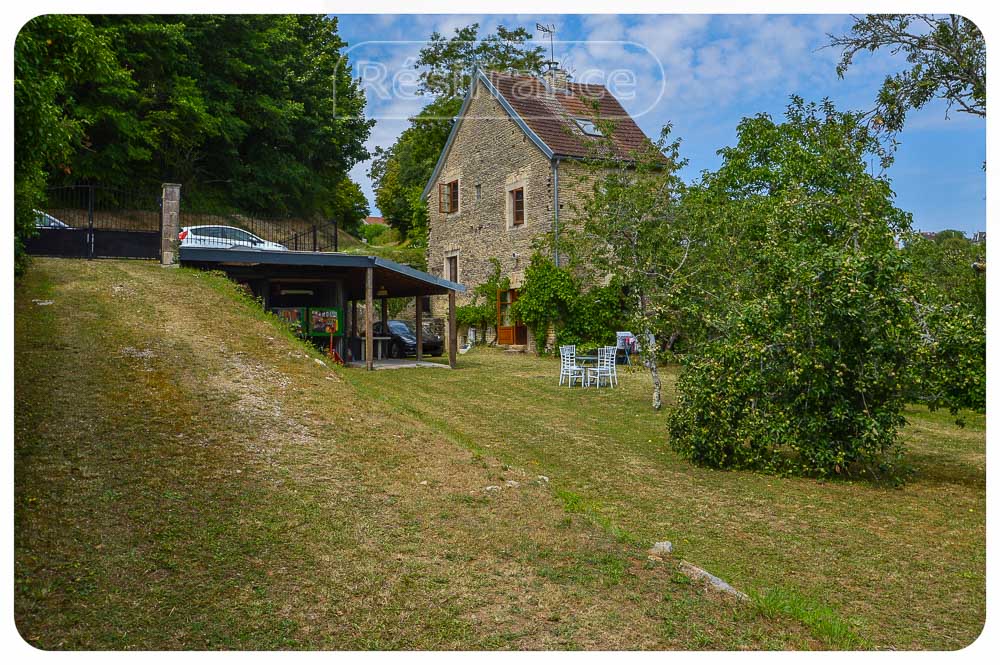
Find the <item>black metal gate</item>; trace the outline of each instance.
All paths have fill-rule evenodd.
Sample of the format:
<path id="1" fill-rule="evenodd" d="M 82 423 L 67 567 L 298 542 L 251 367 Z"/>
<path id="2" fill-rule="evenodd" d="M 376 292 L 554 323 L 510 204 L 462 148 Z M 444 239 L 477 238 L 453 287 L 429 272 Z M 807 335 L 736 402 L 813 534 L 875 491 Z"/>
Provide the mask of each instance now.
<path id="1" fill-rule="evenodd" d="M 29 253 L 37 255 L 85 258 L 125 258 L 160 259 L 162 217 L 160 213 L 161 195 L 159 191 L 145 194 L 92 185 L 73 186 L 49 188 L 44 208 L 35 211 L 37 235 L 27 241 L 26 248 Z"/>

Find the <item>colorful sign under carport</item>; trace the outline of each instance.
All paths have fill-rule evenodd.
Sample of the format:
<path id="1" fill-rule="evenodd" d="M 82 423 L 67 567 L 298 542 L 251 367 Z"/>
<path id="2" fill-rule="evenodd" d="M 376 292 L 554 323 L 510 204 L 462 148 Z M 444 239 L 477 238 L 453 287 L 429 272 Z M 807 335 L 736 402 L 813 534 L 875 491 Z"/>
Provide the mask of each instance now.
<path id="1" fill-rule="evenodd" d="M 328 336 L 332 333 L 335 337 L 343 335 L 343 317 L 341 308 L 332 307 L 334 308 L 309 308 L 307 317 L 310 323 L 309 335 L 314 336 Z"/>
<path id="2" fill-rule="evenodd" d="M 334 336 L 344 336 L 343 309 L 338 307 L 277 307 L 270 310 L 287 323 L 300 335 L 314 337 L 328 337 L 331 333 L 331 327 Z"/>

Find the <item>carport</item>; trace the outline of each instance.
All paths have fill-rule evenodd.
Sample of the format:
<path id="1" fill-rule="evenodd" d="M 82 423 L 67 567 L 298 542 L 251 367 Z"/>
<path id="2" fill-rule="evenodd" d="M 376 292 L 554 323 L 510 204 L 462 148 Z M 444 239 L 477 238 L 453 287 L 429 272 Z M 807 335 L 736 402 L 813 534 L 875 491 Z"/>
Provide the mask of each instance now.
<path id="1" fill-rule="evenodd" d="M 295 297 L 314 297 L 317 292 L 321 293 L 327 306 L 341 308 L 347 320 L 344 333 L 337 342 L 338 351 L 345 360 L 356 361 L 354 350 L 358 335 L 358 302 L 365 303 L 363 354 L 366 369 L 375 370 L 373 324 L 376 297 L 380 300 L 381 320 L 387 321 L 387 298 L 415 298 L 417 363 L 422 362 L 423 327 L 422 323 L 423 299 L 435 295 L 448 295 L 448 310 L 446 343 L 450 368 L 455 368 L 457 358 L 456 293 L 466 291 L 464 286 L 380 257 L 323 252 L 270 251 L 189 246 L 180 246 L 179 253 L 180 264 L 202 269 L 223 271 L 233 280 L 247 284 L 267 309 L 295 301 Z"/>

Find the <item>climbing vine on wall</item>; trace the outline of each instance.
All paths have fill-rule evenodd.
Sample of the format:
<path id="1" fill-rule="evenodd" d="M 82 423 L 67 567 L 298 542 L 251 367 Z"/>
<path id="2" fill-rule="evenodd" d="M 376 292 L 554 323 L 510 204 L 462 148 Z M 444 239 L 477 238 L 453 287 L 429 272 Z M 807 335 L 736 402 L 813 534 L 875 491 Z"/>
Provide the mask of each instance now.
<path id="1" fill-rule="evenodd" d="M 525 273 L 525 279 L 518 299 L 512 306 L 512 314 L 533 330 L 536 341 L 536 347 L 540 352 L 545 349 L 550 325 L 555 328 L 557 345 L 574 344 L 584 349 L 614 343 L 616 330 L 620 330 L 625 317 L 624 305 L 621 290 L 616 283 L 586 289 L 583 280 L 566 267 L 558 267 L 547 254 L 535 252 Z"/>
<path id="2" fill-rule="evenodd" d="M 497 291 L 507 291 L 510 287 L 509 278 L 501 276 L 501 264 L 497 258 L 491 258 L 493 269 L 487 280 L 475 287 L 472 292 L 472 299 L 468 304 L 456 307 L 456 322 L 460 325 L 473 326 L 484 332 L 477 338 L 482 343 L 486 343 L 485 330 L 496 323 L 497 309 Z"/>

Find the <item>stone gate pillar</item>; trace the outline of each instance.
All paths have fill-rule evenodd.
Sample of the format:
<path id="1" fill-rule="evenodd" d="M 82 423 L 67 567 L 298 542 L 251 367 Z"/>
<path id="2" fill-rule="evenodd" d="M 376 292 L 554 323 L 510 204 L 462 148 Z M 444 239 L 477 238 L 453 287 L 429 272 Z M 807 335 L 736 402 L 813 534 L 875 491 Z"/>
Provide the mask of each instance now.
<path id="1" fill-rule="evenodd" d="M 179 216 L 181 184 L 163 183 L 162 188 L 161 221 L 161 265 L 168 266 L 177 264 L 179 242 L 178 237 L 180 226 Z"/>

